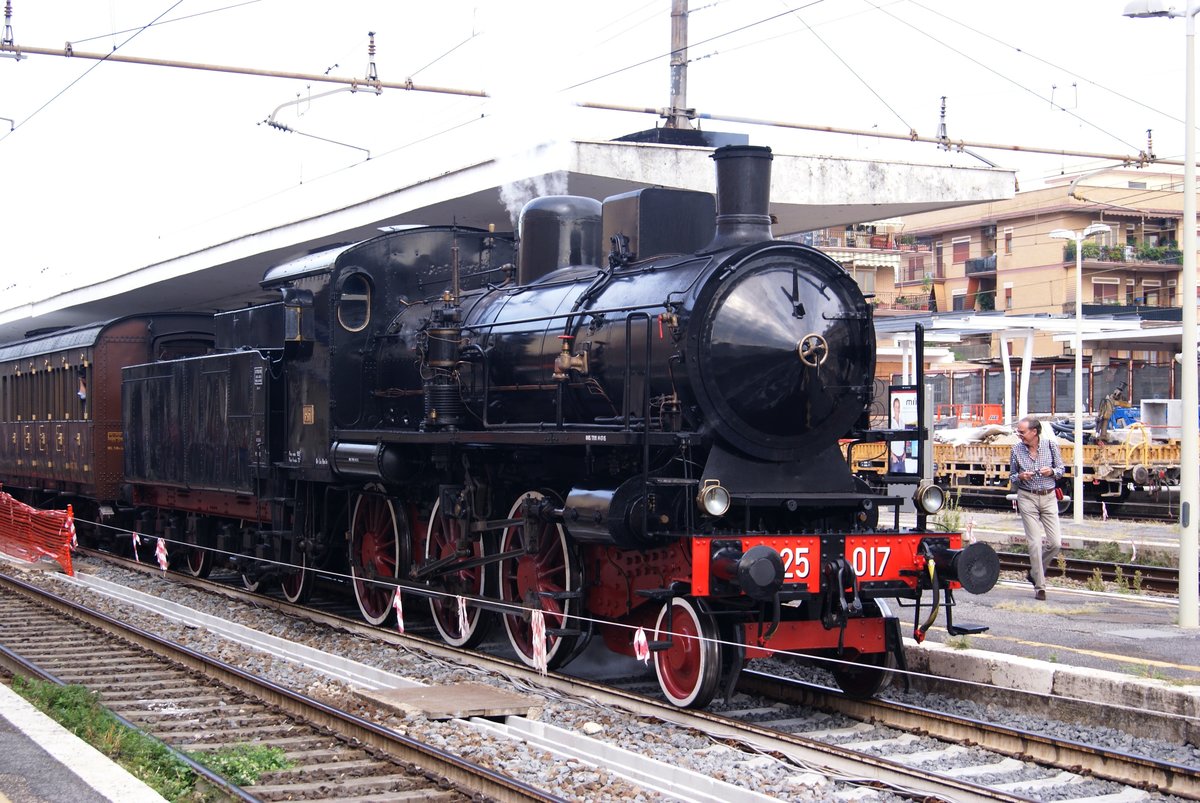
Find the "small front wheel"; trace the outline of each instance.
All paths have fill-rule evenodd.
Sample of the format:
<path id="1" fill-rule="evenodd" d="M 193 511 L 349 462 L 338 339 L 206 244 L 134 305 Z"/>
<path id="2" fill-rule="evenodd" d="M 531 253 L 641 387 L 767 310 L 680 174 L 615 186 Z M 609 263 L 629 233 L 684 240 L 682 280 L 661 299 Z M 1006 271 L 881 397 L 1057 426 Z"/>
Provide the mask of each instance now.
<path id="1" fill-rule="evenodd" d="M 728 648 L 720 642 L 719 628 L 714 617 L 700 608 L 696 600 L 689 597 L 671 599 L 660 611 L 653 636 L 656 642 L 671 640 L 671 647 L 653 653 L 654 665 L 661 689 L 670 703 L 682 708 L 703 708 L 714 698 L 720 681 L 722 665 L 722 650 Z"/>

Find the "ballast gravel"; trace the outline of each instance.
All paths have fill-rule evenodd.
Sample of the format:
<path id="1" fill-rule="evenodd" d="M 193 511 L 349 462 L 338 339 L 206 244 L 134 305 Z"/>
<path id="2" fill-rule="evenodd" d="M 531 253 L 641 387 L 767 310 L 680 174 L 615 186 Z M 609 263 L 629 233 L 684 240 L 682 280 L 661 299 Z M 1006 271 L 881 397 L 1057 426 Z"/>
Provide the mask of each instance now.
<path id="1" fill-rule="evenodd" d="M 411 737 L 447 749 L 527 783 L 571 799 L 595 801 L 655 801 L 668 799 L 625 781 L 603 768 L 560 759 L 520 742 L 482 738 L 477 730 L 464 724 L 428 720 L 418 715 L 400 715 L 365 705 L 348 685 L 286 660 L 240 646 L 200 628 L 187 627 L 67 583 L 54 573 L 6 568 L 34 585 L 52 585 L 56 593 L 72 598 L 176 642 L 370 719 Z M 853 779 L 835 778 L 775 758 L 719 743 L 706 735 L 574 698 L 565 699 L 545 687 L 530 690 L 542 698 L 545 721 L 759 793 L 792 801 L 843 799 L 890 802 L 906 799 Z M 164 577 L 132 572 L 99 561 L 80 559 L 75 568 L 230 621 L 432 685 L 447 685 L 467 681 L 511 684 L 511 679 L 495 679 L 476 667 L 449 662 L 420 650 L 385 649 L 365 638 L 288 617 L 271 610 L 190 589 Z M 1194 746 L 1158 742 L 1103 728 L 1083 728 L 933 694 L 890 691 L 887 696 L 906 702 L 1038 731 L 1051 735 L 1192 766 L 1200 765 L 1200 751 Z M 1097 795 L 1114 793 L 1120 786 L 1087 779 L 1056 798 L 1053 788 L 1037 788 L 1035 798 L 1050 800 L 1082 797 L 1086 787 Z M 854 722 L 820 712 L 811 712 L 811 720 L 796 732 L 846 728 Z M 1031 782 L 1053 775 L 1031 764 L 1024 769 L 991 778 L 994 783 Z M 945 747 L 931 740 L 916 739 L 903 751 L 916 753 Z M 822 671 L 776 661 L 777 674 Z M 755 707 L 738 696 L 734 707 Z M 980 757 L 961 764 L 986 763 L 991 759 Z M 849 735 L 830 742 L 860 741 Z M 972 780 L 986 784 L 988 776 L 978 775 Z"/>

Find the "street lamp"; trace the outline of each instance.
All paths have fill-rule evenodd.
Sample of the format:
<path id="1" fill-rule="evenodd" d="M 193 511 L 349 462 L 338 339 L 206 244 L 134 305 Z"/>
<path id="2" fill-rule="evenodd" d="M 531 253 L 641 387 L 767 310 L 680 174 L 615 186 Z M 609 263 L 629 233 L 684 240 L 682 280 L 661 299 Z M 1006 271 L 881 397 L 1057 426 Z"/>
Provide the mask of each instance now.
<path id="1" fill-rule="evenodd" d="M 1124 15 L 1130 17 L 1186 17 L 1185 108 L 1185 142 L 1182 229 L 1182 272 L 1180 287 L 1182 298 L 1180 394 L 1182 408 L 1180 492 L 1179 602 L 1179 623 L 1181 627 L 1200 627 L 1200 544 L 1197 537 L 1197 516 L 1200 497 L 1200 426 L 1198 422 L 1197 347 L 1196 203 L 1195 88 L 1195 16 L 1200 10 L 1200 3 L 1189 2 L 1183 12 L 1164 6 L 1161 0 L 1135 0 L 1126 6 Z"/>
<path id="2" fill-rule="evenodd" d="M 1083 447 L 1082 427 L 1083 405 L 1082 326 L 1082 246 L 1085 239 L 1099 233 L 1109 233 L 1112 227 L 1102 223 L 1095 223 L 1090 225 L 1081 232 L 1076 232 L 1066 229 L 1054 229 L 1049 234 L 1050 238 L 1073 240 L 1075 244 L 1076 269 L 1075 276 L 1075 368 L 1074 399 L 1075 413 L 1074 422 L 1073 499 L 1072 504 L 1074 521 L 1079 523 L 1083 521 Z"/>

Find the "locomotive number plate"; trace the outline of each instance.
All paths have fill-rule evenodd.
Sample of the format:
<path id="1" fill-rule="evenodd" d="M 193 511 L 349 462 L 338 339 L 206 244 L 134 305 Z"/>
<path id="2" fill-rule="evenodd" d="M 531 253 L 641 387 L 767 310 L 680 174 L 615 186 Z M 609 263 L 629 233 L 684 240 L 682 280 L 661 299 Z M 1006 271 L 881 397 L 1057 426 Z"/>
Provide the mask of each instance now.
<path id="1" fill-rule="evenodd" d="M 741 538 L 743 549 L 748 550 L 753 547 L 762 544 L 774 549 L 781 557 L 784 569 L 784 582 L 788 584 L 797 583 L 807 585 L 815 592 L 819 587 L 820 541 L 818 537 L 804 536 L 780 536 L 763 538 L 747 537 Z"/>
<path id="2" fill-rule="evenodd" d="M 869 537 L 852 536 L 846 538 L 844 558 L 849 562 L 860 582 L 867 582 L 902 579 L 901 569 L 913 569 L 918 544 L 920 540 L 919 536 L 874 535 Z"/>

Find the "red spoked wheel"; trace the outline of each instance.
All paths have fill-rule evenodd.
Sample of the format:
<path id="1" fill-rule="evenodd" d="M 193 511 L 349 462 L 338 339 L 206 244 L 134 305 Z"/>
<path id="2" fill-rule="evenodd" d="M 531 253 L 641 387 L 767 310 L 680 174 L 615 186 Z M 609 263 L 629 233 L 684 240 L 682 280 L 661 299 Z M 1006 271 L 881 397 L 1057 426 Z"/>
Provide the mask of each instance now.
<path id="1" fill-rule="evenodd" d="M 296 604 L 306 604 L 311 596 L 315 579 L 314 573 L 308 569 L 308 554 L 302 554 L 299 566 L 285 569 L 281 578 L 281 589 L 284 596 L 289 602 Z"/>
<path id="2" fill-rule="evenodd" d="M 465 623 L 460 621 L 458 595 L 484 596 L 486 574 L 482 565 L 436 574 L 433 579 L 436 589 L 441 592 L 430 598 L 430 607 L 436 628 L 445 642 L 453 646 L 470 648 L 478 645 L 486 634 L 487 622 L 482 609 L 469 603 L 465 604 Z M 441 501 L 439 498 L 431 511 L 424 544 L 424 560 L 428 563 L 457 555 L 459 551 L 460 524 L 458 519 L 441 515 Z M 477 538 L 472 545 L 472 557 L 481 557 L 483 544 Z"/>
<path id="3" fill-rule="evenodd" d="M 719 684 L 722 667 L 722 645 L 719 640 L 718 624 L 712 615 L 700 609 L 696 600 L 690 597 L 678 597 L 665 604 L 659 614 L 653 637 L 654 641 L 672 640 L 670 648 L 653 652 L 653 661 L 660 687 L 670 703 L 682 708 L 700 708 L 712 701 Z M 667 628 L 668 610 L 673 610 L 669 630 Z"/>
<path id="4" fill-rule="evenodd" d="M 821 664 L 828 668 L 838 686 L 847 696 L 858 699 L 866 699 L 874 696 L 892 680 L 892 670 L 896 667 L 895 657 L 891 652 L 860 654 L 851 662 L 841 659 L 836 653 L 830 652 L 826 654 L 830 660 Z M 874 600 L 874 605 L 867 608 L 867 613 L 878 616 L 878 621 L 881 628 L 887 627 L 886 620 L 893 616 L 890 606 L 885 600 Z"/>
<path id="5" fill-rule="evenodd" d="M 582 584 L 580 564 L 561 524 L 540 521 L 535 534 L 536 551 L 499 562 L 500 597 L 503 601 L 521 609 L 503 615 L 503 622 L 511 644 L 520 659 L 530 667 L 536 667 L 532 617 L 532 611 L 541 609 L 547 630 L 578 629 L 579 623 L 571 619 L 579 613 L 580 600 L 568 594 L 577 594 Z M 572 657 L 579 640 L 578 636 L 546 635 L 546 659 L 549 670 L 560 667 Z M 512 525 L 504 530 L 499 549 L 501 553 L 526 550 L 526 533 L 524 523 Z M 531 491 L 517 499 L 509 514 L 508 519 L 522 519 L 525 498 L 544 499 L 544 493 Z M 561 506 L 561 500 L 554 498 L 555 507 Z"/>
<path id="6" fill-rule="evenodd" d="M 185 548 L 181 567 L 184 573 L 197 578 L 207 578 L 210 574 L 214 563 L 212 554 L 210 550 L 197 546 L 189 546 Z"/>
<path id="7" fill-rule="evenodd" d="M 891 653 L 861 654 L 853 664 L 844 663 L 832 664 L 829 668 L 840 689 L 848 696 L 858 699 L 871 698 L 890 682 L 895 662 Z"/>
<path id="8" fill-rule="evenodd" d="M 394 585 L 385 581 L 399 578 L 406 569 L 408 536 L 408 526 L 402 510 L 398 512 L 390 499 L 376 494 L 360 494 L 356 499 L 352 516 L 349 561 L 355 597 L 364 620 L 373 625 L 383 625 L 393 614 Z"/>

